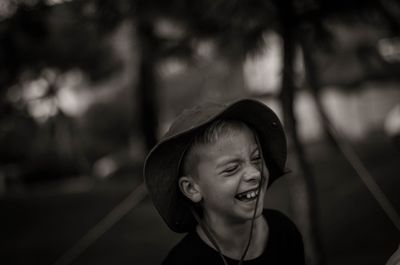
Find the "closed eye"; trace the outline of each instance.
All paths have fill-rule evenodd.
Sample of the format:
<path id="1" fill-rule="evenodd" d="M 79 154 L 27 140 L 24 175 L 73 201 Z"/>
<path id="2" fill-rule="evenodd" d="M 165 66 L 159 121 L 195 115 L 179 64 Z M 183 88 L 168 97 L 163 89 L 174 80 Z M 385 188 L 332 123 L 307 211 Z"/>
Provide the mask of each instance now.
<path id="1" fill-rule="evenodd" d="M 254 163 L 260 163 L 261 161 L 261 157 L 258 151 L 252 156 L 251 161 Z"/>
<path id="2" fill-rule="evenodd" d="M 223 170 L 222 172 L 223 174 L 227 174 L 229 175 L 233 174 L 239 169 L 239 165 L 237 164 L 233 164 L 231 165 L 230 165 Z"/>

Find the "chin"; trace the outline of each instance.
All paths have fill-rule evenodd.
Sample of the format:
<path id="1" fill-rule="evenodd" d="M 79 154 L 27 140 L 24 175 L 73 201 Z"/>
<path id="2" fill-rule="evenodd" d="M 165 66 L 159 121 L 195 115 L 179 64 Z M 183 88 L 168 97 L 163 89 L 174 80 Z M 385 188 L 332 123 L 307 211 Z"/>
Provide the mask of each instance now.
<path id="1" fill-rule="evenodd" d="M 263 206 L 262 206 L 258 208 L 256 214 L 256 218 L 260 217 L 261 215 L 262 217 L 263 212 L 263 208 L 264 210 Z"/>
<path id="2" fill-rule="evenodd" d="M 260 217 L 261 216 L 262 216 L 263 211 L 264 207 L 263 209 L 263 203 L 259 202 L 255 216 L 256 219 Z M 245 214 L 246 215 L 246 219 L 251 220 L 253 218 L 254 214 L 254 208 L 250 208 L 252 209 L 248 209 Z"/>

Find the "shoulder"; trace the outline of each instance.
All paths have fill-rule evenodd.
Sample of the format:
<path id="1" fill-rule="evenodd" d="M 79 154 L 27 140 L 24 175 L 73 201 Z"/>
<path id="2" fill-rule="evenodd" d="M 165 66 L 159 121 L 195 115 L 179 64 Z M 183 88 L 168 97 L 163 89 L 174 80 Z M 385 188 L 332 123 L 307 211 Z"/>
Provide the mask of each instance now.
<path id="1" fill-rule="evenodd" d="M 267 221 L 269 228 L 270 240 L 269 245 L 276 251 L 283 254 L 286 253 L 291 253 L 291 256 L 297 264 L 304 264 L 304 248 L 302 236 L 300 232 L 297 227 L 292 220 L 282 213 L 276 210 L 266 209 L 263 214 Z"/>
<path id="2" fill-rule="evenodd" d="M 275 218 L 283 220 L 290 220 L 286 215 L 278 210 L 274 209 L 267 209 L 267 208 L 263 210 L 263 215 L 270 218 Z"/>
<path id="3" fill-rule="evenodd" d="M 297 227 L 296 226 L 293 221 L 289 219 L 286 215 L 281 212 L 277 210 L 271 209 L 264 209 L 263 214 L 267 221 L 269 226 L 270 226 L 270 229 L 289 229 L 294 231 L 298 231 Z"/>
<path id="4" fill-rule="evenodd" d="M 194 231 L 187 234 L 178 244 L 173 247 L 161 265 L 172 265 L 207 264 L 203 262 L 214 254 L 201 240 Z"/>
<path id="5" fill-rule="evenodd" d="M 185 261 L 186 263 L 189 256 L 189 252 L 191 252 L 191 246 L 193 243 L 193 236 L 190 234 L 188 234 L 172 248 L 163 262 L 162 265 L 177 264 L 184 264 Z"/>

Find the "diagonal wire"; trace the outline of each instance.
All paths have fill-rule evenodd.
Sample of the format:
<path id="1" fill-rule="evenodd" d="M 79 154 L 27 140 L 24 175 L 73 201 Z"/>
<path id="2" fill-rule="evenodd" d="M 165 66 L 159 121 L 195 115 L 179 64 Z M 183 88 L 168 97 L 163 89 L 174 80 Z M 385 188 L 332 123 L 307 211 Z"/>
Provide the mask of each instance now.
<path id="1" fill-rule="evenodd" d="M 400 217 L 393 205 L 389 200 L 385 194 L 375 181 L 357 154 L 347 141 L 343 140 L 338 131 L 334 127 L 331 123 L 326 120 L 325 121 L 327 124 L 331 134 L 335 140 L 340 150 L 350 164 L 356 172 L 388 217 L 392 222 L 396 228 L 400 231 Z"/>
<path id="2" fill-rule="evenodd" d="M 345 158 L 358 175 L 367 188 L 396 228 L 400 231 L 400 216 L 381 188 L 380 188 L 359 157 L 348 141 L 345 140 L 342 133 L 338 130 L 335 127 L 329 118 L 321 102 L 319 93 L 321 85 L 315 73 L 317 73 L 316 64 L 312 55 L 308 48 L 309 46 L 307 38 L 304 38 L 305 34 L 303 34 L 301 40 L 303 51 L 303 58 L 307 72 L 313 98 L 325 128 L 328 134 L 335 143 Z"/>
<path id="3" fill-rule="evenodd" d="M 115 207 L 93 227 L 70 248 L 51 265 L 66 265 L 70 264 L 78 257 L 98 239 L 106 232 L 116 223 L 121 219 L 134 207 L 146 197 L 147 191 L 144 182 L 142 182 L 128 196 Z"/>

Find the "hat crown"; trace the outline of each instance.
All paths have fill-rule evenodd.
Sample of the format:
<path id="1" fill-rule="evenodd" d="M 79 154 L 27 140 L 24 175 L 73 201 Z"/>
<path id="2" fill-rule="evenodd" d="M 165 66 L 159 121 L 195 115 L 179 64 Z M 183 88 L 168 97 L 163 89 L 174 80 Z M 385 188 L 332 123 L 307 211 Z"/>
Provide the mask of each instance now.
<path id="1" fill-rule="evenodd" d="M 210 102 L 195 107 L 190 109 L 185 109 L 175 120 L 170 127 L 170 128 L 165 135 L 164 138 L 169 138 L 179 134 L 183 132 L 199 126 L 207 121 L 225 108 L 227 106 L 224 104 Z"/>

